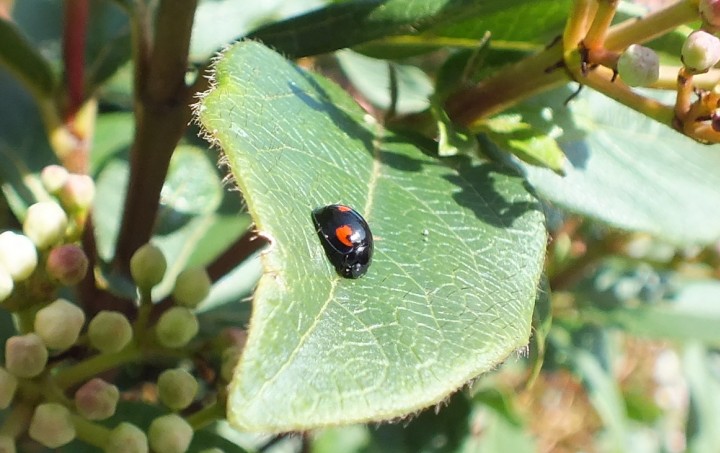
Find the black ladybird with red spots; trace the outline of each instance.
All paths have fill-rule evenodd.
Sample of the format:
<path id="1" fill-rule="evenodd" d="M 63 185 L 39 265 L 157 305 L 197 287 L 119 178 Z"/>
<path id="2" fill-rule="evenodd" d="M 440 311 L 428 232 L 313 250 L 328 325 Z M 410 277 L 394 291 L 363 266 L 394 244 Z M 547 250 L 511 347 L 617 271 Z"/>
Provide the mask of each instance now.
<path id="1" fill-rule="evenodd" d="M 357 211 L 345 205 L 335 204 L 315 209 L 312 213 L 312 218 L 324 249 L 328 258 L 335 267 L 340 275 L 347 278 L 358 278 L 365 274 L 370 265 L 373 252 L 373 237 L 367 222 Z"/>

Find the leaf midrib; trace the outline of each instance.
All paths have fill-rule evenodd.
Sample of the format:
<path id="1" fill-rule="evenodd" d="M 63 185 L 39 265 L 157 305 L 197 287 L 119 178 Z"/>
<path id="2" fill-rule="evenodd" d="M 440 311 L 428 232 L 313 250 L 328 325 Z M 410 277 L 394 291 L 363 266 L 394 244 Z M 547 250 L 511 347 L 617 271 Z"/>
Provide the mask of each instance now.
<path id="1" fill-rule="evenodd" d="M 256 394 L 259 395 L 263 393 L 266 387 L 274 383 L 278 378 L 293 361 L 307 340 L 314 331 L 320 320 L 333 300 L 341 277 L 336 275 L 329 280 L 331 285 L 327 298 L 322 305 L 315 316 L 312 323 L 306 330 L 300 338 L 296 346 L 291 352 L 285 361 L 270 378 L 265 381 Z M 373 163 L 370 178 L 368 182 L 368 192 L 366 202 L 363 209 L 364 216 L 366 219 L 370 218 L 371 209 L 374 204 L 375 192 L 378 183 L 381 166 L 380 151 L 382 143 L 383 131 L 382 125 L 378 123 L 375 131 L 376 136 L 373 142 Z M 382 347 L 378 348 L 382 351 Z"/>

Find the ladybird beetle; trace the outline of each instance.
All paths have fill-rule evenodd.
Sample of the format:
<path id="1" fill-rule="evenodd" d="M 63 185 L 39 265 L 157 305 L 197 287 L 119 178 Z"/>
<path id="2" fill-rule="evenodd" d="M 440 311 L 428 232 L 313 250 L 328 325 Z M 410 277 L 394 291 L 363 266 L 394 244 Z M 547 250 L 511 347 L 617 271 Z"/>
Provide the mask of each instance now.
<path id="1" fill-rule="evenodd" d="M 367 222 L 358 212 L 347 206 L 339 204 L 334 204 L 312 210 L 312 218 L 319 237 L 328 258 L 335 267 L 340 275 L 347 278 L 358 278 L 365 274 L 370 265 L 374 246 L 373 237 Z"/>

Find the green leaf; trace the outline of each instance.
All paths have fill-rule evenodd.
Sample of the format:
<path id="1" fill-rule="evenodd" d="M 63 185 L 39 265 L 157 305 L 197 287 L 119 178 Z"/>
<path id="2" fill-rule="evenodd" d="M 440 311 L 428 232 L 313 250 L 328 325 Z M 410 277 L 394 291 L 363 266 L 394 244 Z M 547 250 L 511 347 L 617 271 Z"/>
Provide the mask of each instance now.
<path id="1" fill-rule="evenodd" d="M 90 12 L 88 24 L 88 39 L 86 47 L 86 59 L 89 63 L 85 75 L 87 93 L 92 93 L 121 68 L 126 63 L 130 60 L 132 51 L 131 44 L 131 27 L 130 20 L 124 9 L 115 2 L 107 0 L 90 2 Z"/>
<path id="2" fill-rule="evenodd" d="M 61 19 L 63 15 L 64 4 L 54 2 L 48 3 L 43 0 L 26 0 L 14 3 L 12 10 L 12 18 L 24 34 L 40 53 L 49 60 L 54 68 L 60 69 L 62 56 L 62 46 L 59 41 L 62 35 L 63 23 Z"/>
<path id="3" fill-rule="evenodd" d="M 188 449 L 188 451 L 207 451 L 204 449 L 216 449 L 225 453 L 246 453 L 247 450 L 224 438 L 218 434 L 209 430 L 199 430 L 194 433 L 191 444 Z"/>
<path id="4" fill-rule="evenodd" d="M 474 49 L 483 45 L 485 36 L 492 37 L 491 47 L 496 50 L 502 49 L 526 52 L 539 50 L 561 35 L 571 4 L 570 0 L 535 0 L 533 1 L 506 1 L 502 5 L 492 2 L 477 2 L 477 6 L 482 7 L 480 11 L 469 8 L 464 13 L 450 20 L 445 20 L 446 14 L 451 14 L 450 7 L 438 13 L 422 25 L 429 24 L 427 27 L 417 28 L 414 22 L 409 23 L 409 27 L 399 33 L 392 31 L 369 42 L 354 47 L 359 51 L 371 56 L 390 58 L 399 58 L 424 53 L 441 48 Z M 407 10 L 412 11 L 417 2 L 408 2 Z M 506 65 L 510 60 L 504 59 L 501 64 Z"/>
<path id="5" fill-rule="evenodd" d="M 129 166 L 126 160 L 120 159 L 113 159 L 103 166 L 96 177 L 96 193 L 93 205 L 93 225 L 95 229 L 98 253 L 101 258 L 107 262 L 111 261 L 115 251 L 115 241 L 119 232 L 121 217 L 117 214 L 122 212 L 125 201 L 125 191 L 129 175 Z"/>
<path id="6" fill-rule="evenodd" d="M 510 401 L 498 401 L 494 404 L 478 404 L 474 418 L 482 423 L 482 429 L 480 433 L 474 433 L 466 438 L 464 445 L 460 452 L 502 452 L 529 453 L 539 451 L 534 439 L 529 433 L 529 429 L 506 404 Z M 505 395 L 499 394 L 502 399 L 506 399 Z M 482 399 L 474 398 L 481 401 Z"/>
<path id="7" fill-rule="evenodd" d="M 239 2 L 235 0 L 205 0 L 199 2 L 194 19 L 189 60 L 198 63 L 204 63 L 209 59 L 220 49 L 259 26 L 269 22 L 274 22 L 304 13 L 325 3 L 323 0 L 301 0 L 285 1 L 279 0 L 247 2 Z"/>
<path id="8" fill-rule="evenodd" d="M 0 23 L 0 66 L 5 58 L 6 67 L 38 98 L 44 98 L 46 108 L 53 107 L 51 95 L 61 99 L 56 93 L 63 65 L 62 54 L 63 3 L 40 0 L 27 0 L 15 3 L 12 9 L 12 24 Z M 106 101 L 112 96 L 112 103 L 126 102 L 128 109 L 132 108 L 131 86 L 132 72 L 128 67 L 125 85 L 127 89 L 120 93 L 113 93 L 113 89 L 107 90 L 106 82 L 130 59 L 130 20 L 116 0 L 96 0 L 90 3 L 87 39 L 85 47 L 85 94 L 90 97 L 98 90 L 103 91 L 102 98 Z M 1 30 L 7 29 L 18 36 L 6 37 Z M 20 128 L 26 138 L 37 135 Z M 14 115 L 21 120 L 26 118 L 18 112 Z M 9 125 L 7 130 L 14 130 Z"/>
<path id="9" fill-rule="evenodd" d="M 625 392 L 624 397 L 628 418 L 641 423 L 650 424 L 657 422 L 664 415 L 663 411 L 655 400 L 654 395 L 646 395 L 647 388 L 643 385 Z"/>
<path id="10" fill-rule="evenodd" d="M 109 162 L 113 159 L 118 158 L 127 159 L 134 134 L 134 118 L 132 114 L 128 112 L 101 113 L 97 118 L 93 138 L 92 151 L 90 158 L 91 173 L 95 175 Z"/>
<path id="11" fill-rule="evenodd" d="M 577 349 L 573 355 L 573 365 L 575 370 L 582 378 L 589 395 L 590 400 L 604 423 L 609 435 L 607 440 L 610 451 L 624 451 L 628 435 L 626 431 L 627 416 L 623 399 L 617 383 L 609 372 L 603 368 L 598 360 L 588 351 Z"/>
<path id="12" fill-rule="evenodd" d="M 589 325 L 575 334 L 575 341 L 582 346 L 570 348 L 571 365 L 575 373 L 581 377 L 584 385 L 587 390 L 590 401 L 603 421 L 608 435 L 606 447 L 608 451 L 625 451 L 629 438 L 627 430 L 627 415 L 624 400 L 618 384 L 611 371 L 612 363 L 609 356 L 607 335 L 605 331 Z"/>
<path id="13" fill-rule="evenodd" d="M 374 105 L 384 110 L 389 110 L 393 108 L 395 113 L 402 115 L 419 112 L 428 108 L 430 104 L 429 98 L 434 90 L 432 84 L 425 72 L 414 66 L 395 63 L 368 57 L 345 49 L 336 53 L 341 68 L 351 82 L 362 94 L 369 101 Z M 395 71 L 397 97 L 393 105 L 390 71 Z"/>
<path id="14" fill-rule="evenodd" d="M 523 427 L 523 421 L 515 406 L 514 394 L 500 391 L 496 388 L 484 388 L 473 395 L 473 402 L 476 404 L 481 404 L 490 408 L 509 422 L 517 427 Z"/>
<path id="15" fill-rule="evenodd" d="M 481 14 L 467 16 L 447 24 L 442 24 L 427 31 L 428 34 L 450 38 L 479 39 L 489 32 L 492 37 L 491 45 L 500 48 L 511 48 L 529 50 L 545 45 L 553 39 L 561 34 L 571 5 L 571 0 L 535 0 L 519 2 L 508 1 L 503 8 Z"/>
<path id="16" fill-rule="evenodd" d="M 186 267 L 190 256 L 194 253 L 200 242 L 219 220 L 215 213 L 221 204 L 223 193 L 222 184 L 216 170 L 216 165 L 202 149 L 188 145 L 180 145 L 175 149 L 169 166 L 168 173 L 161 192 L 161 206 L 159 211 L 153 240 L 163 251 L 168 262 L 168 268 L 162 282 L 153 289 L 153 296 L 158 298 L 170 292 L 174 284 L 175 278 Z M 216 242 L 221 242 L 225 247 L 245 231 L 241 230 L 227 236 L 214 238 Z"/>
<path id="17" fill-rule="evenodd" d="M 501 114 L 483 121 L 479 130 L 485 132 L 489 139 L 502 149 L 513 154 L 526 163 L 547 168 L 563 176 L 566 159 L 555 139 L 525 122 L 522 116 L 518 114 Z"/>
<path id="18" fill-rule="evenodd" d="M 32 96 L 14 78 L 0 68 L 0 97 L 3 101 L 0 105 L 0 172 L 0 181 L 3 193 L 16 218 L 23 218 L 25 211 L 30 204 L 49 198 L 39 179 L 39 174 L 43 167 L 57 162 L 48 142 L 46 132 Z"/>
<path id="19" fill-rule="evenodd" d="M 534 308 L 532 325 L 533 329 L 533 334 L 530 340 L 529 351 L 530 356 L 531 372 L 528 381 L 528 386 L 531 386 L 539 375 L 544 362 L 548 339 L 552 326 L 552 314 L 551 291 L 547 277 L 543 275 Z"/>
<path id="20" fill-rule="evenodd" d="M 423 411 L 405 424 L 385 424 L 373 429 L 366 428 L 369 439 L 362 439 L 357 433 L 349 439 L 347 435 L 336 440 L 336 444 L 332 450 L 327 445 L 323 448 L 328 452 L 349 452 L 339 442 L 353 440 L 358 444 L 363 440 L 368 445 L 357 445 L 355 450 L 359 452 L 388 453 L 406 453 L 425 452 L 429 453 L 454 452 L 460 451 L 461 447 L 466 440 L 472 436 L 470 432 L 472 408 L 471 401 L 464 392 L 458 392 L 441 408 L 430 408 Z"/>
<path id="21" fill-rule="evenodd" d="M 720 284 L 715 280 L 685 283 L 677 289 L 675 296 L 666 301 L 632 307 L 624 306 L 608 310 L 582 309 L 583 317 L 594 322 L 618 327 L 635 335 L 654 338 L 684 340 L 697 340 L 720 346 L 720 331 L 717 327 L 720 323 L 720 306 L 716 303 L 720 298 Z"/>
<path id="22" fill-rule="evenodd" d="M 158 221 L 165 224 L 164 229 L 173 229 L 175 222 L 183 223 L 181 217 L 196 214 L 206 214 L 216 211 L 222 200 L 223 191 L 216 170 L 216 166 L 201 148 L 188 145 L 180 145 L 174 150 L 165 183 L 162 189 L 161 196 L 162 209 Z"/>
<path id="23" fill-rule="evenodd" d="M 266 45 L 293 57 L 313 55 L 353 46 L 372 40 L 390 36 L 416 34 L 432 27 L 454 22 L 461 18 L 478 17 L 505 10 L 512 14 L 513 9 L 528 2 L 521 0 L 485 0 L 480 2 L 473 0 L 357 0 L 331 4 L 325 7 L 297 17 L 264 26 L 251 33 L 248 37 L 262 41 Z"/>
<path id="24" fill-rule="evenodd" d="M 451 160 L 453 167 L 440 164 L 414 143 L 379 127 L 338 87 L 301 70 L 265 47 L 250 41 L 231 46 L 216 63 L 215 88 L 198 104 L 197 113 L 209 137 L 221 146 L 260 233 L 273 241 L 263 256 L 264 273 L 255 294 L 248 341 L 229 389 L 228 418 L 238 429 L 256 431 L 304 430 L 324 425 L 396 418 L 438 402 L 478 374 L 493 368 L 513 351 L 527 344 L 536 290 L 540 278 L 546 237 L 541 209 L 520 178 L 495 165 L 466 158 Z M 340 278 L 325 256 L 310 216 L 312 208 L 341 201 L 357 208 L 369 222 L 375 236 L 375 255 L 367 276 L 357 280 Z"/>
<path id="25" fill-rule="evenodd" d="M 170 264 L 165 280 L 154 291 L 154 296 L 161 297 L 170 291 L 176 275 L 186 266 L 205 266 L 248 230 L 250 221 L 248 215 L 243 215 L 240 199 L 224 192 L 215 162 L 215 156 L 196 146 L 180 145 L 174 152 L 161 196 L 162 205 L 159 212 L 153 240 L 163 249 Z M 104 261 L 111 262 L 121 217 L 116 214 L 122 211 L 129 170 L 127 159 L 127 152 L 132 141 L 134 124 L 132 114 L 123 112 L 99 115 L 94 137 L 91 167 L 96 177 L 96 202 L 93 209 L 98 251 Z M 248 275 L 233 280 L 234 284 L 224 284 L 222 294 L 211 297 L 213 304 L 237 300 L 247 295 L 248 289 L 257 279 L 257 272 L 245 273 Z M 132 296 L 136 289 L 129 287 Z"/>
<path id="26" fill-rule="evenodd" d="M 132 114 L 128 112 L 103 113 L 97 117 L 90 157 L 91 173 L 95 179 L 96 191 L 95 201 L 93 205 L 93 223 L 99 256 L 106 262 L 111 261 L 114 254 L 115 241 L 118 233 L 121 219 L 118 213 L 122 212 L 125 200 L 125 190 L 129 174 L 128 156 L 134 133 L 134 119 Z"/>
<path id="27" fill-rule="evenodd" d="M 687 450 L 696 453 L 710 453 L 716 450 L 720 440 L 720 432 L 717 428 L 717 422 L 720 418 L 720 380 L 717 373 L 717 353 L 711 354 L 706 347 L 697 342 L 692 342 L 685 348 L 683 360 L 684 372 L 690 394 L 690 405 L 687 423 Z"/>
<path id="28" fill-rule="evenodd" d="M 351 453 L 362 453 L 368 451 L 368 445 L 370 444 L 372 435 L 370 428 L 364 425 L 352 425 L 346 427 L 325 429 L 314 433 L 312 439 L 312 445 L 311 449 L 312 453 L 334 453 L 338 452 Z"/>
<path id="29" fill-rule="evenodd" d="M 7 19 L 0 17 L 0 62 L 31 90 L 38 96 L 49 97 L 55 89 L 56 80 L 49 63 L 32 45 L 15 24 Z"/>
<path id="30" fill-rule="evenodd" d="M 438 101 L 434 98 L 431 102 L 431 112 L 436 122 L 438 130 L 438 155 L 442 157 L 453 156 L 459 154 L 473 154 L 477 152 L 479 147 L 477 138 L 473 135 L 454 124 Z"/>
<path id="31" fill-rule="evenodd" d="M 675 244 L 708 244 L 720 239 L 720 171 L 720 154 L 718 147 L 702 145 L 596 92 L 586 90 L 566 108 L 563 103 L 570 91 L 560 90 L 531 100 L 524 108 L 534 108 L 562 130 L 562 134 L 556 138 L 569 161 L 564 177 L 544 169 L 522 164 L 529 181 L 543 197 L 570 211 L 588 216 L 622 229 L 648 232 Z"/>
<path id="32" fill-rule="evenodd" d="M 50 95 L 57 84 L 63 63 L 62 58 L 63 2 L 46 2 L 42 0 L 26 0 L 15 4 L 12 13 L 13 21 L 22 32 L 27 42 L 23 45 L 17 43 L 12 50 L 23 65 L 28 66 L 42 84 L 48 87 L 41 92 L 46 96 Z M 131 54 L 130 39 L 130 24 L 128 16 L 122 7 L 112 0 L 96 0 L 89 3 L 88 28 L 85 46 L 85 89 L 88 96 L 130 59 Z M 0 47 L 7 43 L 9 47 L 13 47 L 14 41 L 6 41 L 0 36 Z"/>

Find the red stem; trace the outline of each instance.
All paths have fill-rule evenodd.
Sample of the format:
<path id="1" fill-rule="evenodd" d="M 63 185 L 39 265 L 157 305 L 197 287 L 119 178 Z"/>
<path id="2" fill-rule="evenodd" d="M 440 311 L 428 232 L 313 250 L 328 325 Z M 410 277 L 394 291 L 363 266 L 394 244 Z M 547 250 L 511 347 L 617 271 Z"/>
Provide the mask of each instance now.
<path id="1" fill-rule="evenodd" d="M 88 0 L 65 0 L 65 17 L 63 46 L 65 71 L 67 86 L 68 104 L 65 114 L 66 122 L 71 124 L 84 99 L 84 83 L 85 49 L 89 11 Z"/>
<path id="2" fill-rule="evenodd" d="M 116 265 L 122 272 L 128 272 L 131 255 L 151 237 L 157 214 L 160 194 L 173 151 L 182 136 L 191 117 L 190 105 L 194 99 L 185 84 L 187 62 L 192 26 L 197 0 L 160 0 L 155 16 L 154 28 L 150 29 L 150 12 L 139 7 L 134 18 L 135 82 L 135 112 L 136 130 L 130 157 L 131 171 L 117 246 Z"/>
<path id="3" fill-rule="evenodd" d="M 242 261 L 264 247 L 269 243 L 267 239 L 259 235 L 252 229 L 250 229 L 232 245 L 207 266 L 207 271 L 213 282 L 217 281 L 225 275 Z"/>

